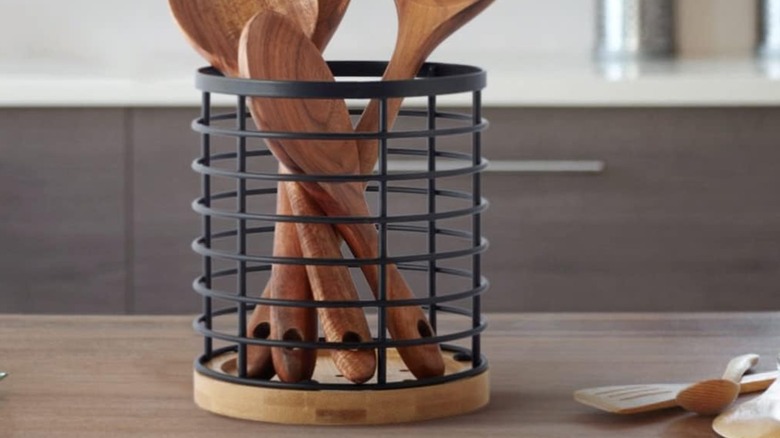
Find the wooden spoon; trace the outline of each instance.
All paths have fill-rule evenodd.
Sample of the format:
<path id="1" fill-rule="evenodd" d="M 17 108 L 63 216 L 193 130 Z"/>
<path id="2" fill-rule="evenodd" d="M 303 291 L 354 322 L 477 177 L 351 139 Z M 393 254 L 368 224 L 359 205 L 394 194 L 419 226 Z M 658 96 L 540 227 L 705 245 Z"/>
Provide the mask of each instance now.
<path id="1" fill-rule="evenodd" d="M 339 289 L 354 287 L 346 269 L 347 276 L 326 267 L 309 267 L 279 264 L 274 266 L 274 275 L 271 282 L 272 297 L 280 299 L 329 299 L 328 290 L 323 288 L 323 284 Z M 324 50 L 340 21 L 337 11 L 330 10 L 334 5 L 338 7 L 341 2 L 323 2 L 331 7 L 321 10 L 317 0 L 258 0 L 259 11 L 273 11 L 286 17 L 296 24 L 308 38 L 320 40 L 316 44 L 320 51 Z M 316 350 L 300 351 L 274 348 L 272 352 L 274 366 L 282 381 L 293 382 L 310 378 L 316 362 Z M 305 339 L 316 339 L 316 327 L 311 324 L 311 318 L 305 321 L 300 319 L 301 310 L 289 307 L 274 306 L 270 313 L 273 339 L 302 340 L 300 329 L 306 330 Z M 281 257 L 316 257 L 306 247 L 301 248 L 298 232 L 308 229 L 291 223 L 278 223 L 273 255 Z M 350 360 L 359 353 L 335 352 L 333 356 L 345 376 L 354 382 L 364 382 L 372 376 L 375 368 L 375 358 L 373 352 L 364 350 L 362 361 L 352 360 L 356 365 L 350 365 Z M 342 333 L 342 339 L 371 339 L 370 332 L 365 322 L 360 334 L 349 332 L 341 323 L 349 324 L 351 320 L 333 321 L 346 317 L 340 309 L 326 309 L 321 312 L 323 324 L 330 326 L 326 329 Z M 300 194 L 293 201 L 286 199 L 293 190 L 290 183 L 278 183 L 279 204 L 276 213 L 286 215 L 300 215 L 307 209 L 302 205 L 294 208 L 298 203 L 312 204 L 308 197 Z M 317 225 L 312 230 L 322 233 L 335 233 L 329 225 Z M 279 170 L 280 174 L 289 173 L 281 164 Z M 320 21 L 323 13 L 331 18 Z M 313 295 L 311 283 L 315 283 L 314 289 L 317 293 Z M 307 245 L 313 245 L 312 240 L 306 239 Z"/>
<path id="2" fill-rule="evenodd" d="M 263 7 L 278 7 L 295 17 L 299 17 L 299 25 L 313 33 L 316 11 L 313 17 L 303 2 L 260 0 L 168 0 L 171 10 L 178 25 L 194 49 L 217 69 L 227 76 L 238 76 L 238 50 L 240 34 L 247 21 Z M 265 306 L 256 306 L 247 324 L 248 337 L 282 339 L 286 333 L 300 333 L 306 336 L 311 335 L 310 327 L 316 327 L 316 311 L 304 308 L 285 308 L 282 312 L 276 305 L 273 312 Z M 306 364 L 306 360 L 316 360 L 309 350 L 270 348 L 258 345 L 247 345 L 247 376 L 270 379 L 274 374 L 273 355 L 278 365 L 287 364 L 287 370 L 276 370 L 283 381 L 297 381 L 309 378 L 310 374 L 300 372 L 314 367 Z M 283 268 L 277 268 L 272 274 L 272 279 L 285 285 L 285 289 L 275 288 L 270 284 L 265 287 L 262 297 L 285 298 L 278 295 L 286 291 L 308 291 L 308 281 L 305 270 L 294 270 Z M 278 223 L 275 230 L 274 241 L 298 241 L 294 224 Z M 291 244 L 277 249 L 285 251 L 285 257 L 302 257 L 302 252 Z M 305 337 L 306 341 L 316 341 L 316 331 L 313 337 Z M 311 299 L 298 294 L 293 299 Z M 292 213 L 284 210 L 276 213 L 283 215 Z M 278 192 L 284 194 L 281 183 Z M 271 324 L 271 319 L 277 319 L 276 324 Z"/>
<path id="3" fill-rule="evenodd" d="M 239 57 L 240 71 L 243 76 L 256 79 L 284 80 L 334 81 L 333 76 L 315 46 L 286 17 L 270 12 L 262 12 L 252 19 L 242 35 Z M 288 132 L 351 132 L 351 124 L 345 102 L 340 100 L 255 98 L 250 101 L 257 124 L 273 131 Z M 280 162 L 295 173 L 320 174 L 356 174 L 360 169 L 356 142 L 346 140 L 318 141 L 285 140 L 278 142 L 269 142 L 269 147 Z M 370 213 L 364 197 L 362 183 L 334 183 L 324 184 L 302 183 L 307 192 L 316 199 L 324 212 L 330 216 L 366 216 Z M 394 339 L 418 339 L 432 336 L 433 332 L 422 310 L 416 306 L 387 308 L 388 328 Z M 443 359 L 438 345 L 429 344 L 397 349 L 410 371 L 419 378 L 440 375 L 444 372 Z M 377 258 L 377 230 L 369 224 L 343 225 L 336 226 L 357 258 Z M 413 294 L 395 265 L 388 265 L 387 300 L 412 299 Z M 374 293 L 379 294 L 378 267 L 365 265 L 362 269 Z M 297 54 L 297 59 L 290 59 L 290 52 Z"/>
<path id="4" fill-rule="evenodd" d="M 316 317 L 309 317 L 313 310 L 284 306 L 271 306 L 270 314 L 271 330 L 271 338 L 296 342 L 317 340 L 318 333 Z M 305 266 L 293 264 L 274 264 L 272 268 L 271 289 L 271 298 L 279 299 L 309 301 L 312 297 L 312 291 L 309 283 Z M 310 379 L 315 367 L 317 354 L 316 349 L 286 348 L 272 348 L 273 365 L 280 379 L 285 382 L 297 382 Z M 274 235 L 273 254 L 278 257 L 302 257 L 301 247 L 294 223 L 279 222 L 275 225 L 281 228 L 279 235 Z M 277 212 L 286 215 L 294 214 L 293 203 L 289 197 L 289 184 L 278 184 L 280 191 L 277 196 Z"/>
<path id="5" fill-rule="evenodd" d="M 318 22 L 319 12 L 319 3 L 315 0 L 256 0 L 258 6 L 255 10 L 255 13 L 262 11 L 273 11 L 283 15 L 294 21 L 307 36 L 311 39 L 314 34 Z M 241 31 L 248 20 L 255 14 L 251 14 L 241 27 Z"/>
<path id="6" fill-rule="evenodd" d="M 359 297 L 348 268 L 341 266 L 308 265 L 304 268 L 308 271 L 315 299 L 322 301 L 354 300 Z M 372 340 L 371 333 L 361 308 L 319 308 L 323 323 L 323 332 L 333 334 L 331 339 L 340 342 L 367 342 Z M 342 257 L 338 244 L 340 240 L 333 227 L 324 224 L 308 223 L 297 223 L 298 233 L 304 241 L 301 245 L 305 257 L 336 259 Z M 376 366 L 376 359 L 374 350 L 333 350 L 331 354 L 337 367 L 347 379 L 357 383 L 363 383 L 373 376 Z M 288 192 L 296 216 L 325 216 L 323 212 L 314 204 L 308 201 L 308 195 L 298 183 L 287 183 Z"/>
<path id="7" fill-rule="evenodd" d="M 442 42 L 489 6 L 495 0 L 395 0 L 398 19 L 398 31 L 395 49 L 387 68 L 383 76 L 383 80 L 405 80 L 414 78 L 427 58 Z M 378 140 L 367 139 L 359 141 L 361 173 L 366 174 L 372 172 L 377 160 Z M 379 100 L 372 100 L 364 111 L 356 127 L 356 131 L 363 132 L 377 131 L 379 119 Z M 387 106 L 387 122 L 388 128 L 393 125 L 400 110 L 402 99 L 389 99 Z"/>
<path id="8" fill-rule="evenodd" d="M 780 379 L 759 396 L 729 409 L 718 416 L 713 422 L 713 430 L 725 438 L 775 438 L 780 437 Z"/>
<path id="9" fill-rule="evenodd" d="M 351 0 L 318 0 L 318 12 L 315 29 L 310 38 L 316 47 L 322 52 L 330 41 L 336 30 L 341 22 Z"/>
<path id="10" fill-rule="evenodd" d="M 332 76 L 323 61 L 319 51 L 300 29 L 287 16 L 271 11 L 262 11 L 249 21 L 241 36 L 239 47 L 239 63 L 241 76 L 256 79 L 295 80 L 324 80 Z M 251 98 L 250 102 L 257 125 L 272 131 L 297 132 L 322 132 L 331 129 L 352 130 L 345 102 L 341 100 Z M 369 342 L 373 339 L 361 308 L 324 308 L 317 308 L 325 336 L 329 342 Z M 306 266 L 310 274 L 316 273 L 317 278 L 310 277 L 314 298 L 318 300 L 339 301 L 360 300 L 346 266 Z M 309 161 L 317 161 L 319 156 L 327 156 L 332 153 L 343 153 L 338 173 L 355 174 L 359 168 L 357 150 L 345 151 L 340 145 L 329 142 L 293 140 L 267 141 L 269 147 L 276 156 L 284 155 L 288 146 L 297 151 L 302 147 Z M 308 257 L 341 257 L 335 234 L 330 227 L 314 224 L 298 224 L 301 240 L 304 255 Z M 375 367 L 374 350 L 333 350 L 332 355 L 337 367 L 346 378 L 356 382 L 364 382 L 373 375 Z M 317 204 L 312 202 L 292 183 L 287 183 L 293 210 L 300 215 L 317 215 Z M 272 70 L 279 69 L 284 71 L 283 75 L 258 75 L 250 66 L 261 64 Z M 313 54 L 325 67 L 324 71 L 310 70 L 306 67 L 307 57 Z M 299 167 L 287 159 L 280 159 L 281 163 L 293 172 L 299 173 Z M 346 122 L 333 116 L 341 112 L 347 116 Z M 300 54 L 301 46 L 309 50 Z M 295 53 L 298 57 L 292 58 L 289 53 Z"/>
<path id="11" fill-rule="evenodd" d="M 714 415 L 720 413 L 735 401 L 740 392 L 740 380 L 743 374 L 757 364 L 759 356 L 755 354 L 747 354 L 733 358 L 729 363 L 721 379 L 712 379 L 699 382 L 687 388 L 678 394 L 676 398 L 677 403 L 685 409 L 703 415 Z"/>
<path id="12" fill-rule="evenodd" d="M 258 0 L 169 0 L 169 5 L 175 20 L 192 47 L 213 66 L 225 75 L 236 76 L 238 69 L 237 53 L 239 36 L 245 24 L 252 16 L 258 12 Z"/>

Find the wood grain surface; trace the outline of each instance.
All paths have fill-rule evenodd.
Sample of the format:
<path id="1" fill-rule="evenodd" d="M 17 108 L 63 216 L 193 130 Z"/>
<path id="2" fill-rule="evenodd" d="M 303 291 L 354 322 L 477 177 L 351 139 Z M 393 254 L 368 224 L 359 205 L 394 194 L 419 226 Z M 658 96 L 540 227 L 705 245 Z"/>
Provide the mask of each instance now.
<path id="1" fill-rule="evenodd" d="M 761 355 L 758 371 L 772 370 L 780 343 L 780 313 L 690 314 L 500 314 L 486 315 L 490 325 L 482 341 L 491 369 L 491 403 L 486 409 L 466 416 L 397 427 L 303 428 L 226 419 L 197 409 L 192 400 L 192 362 L 203 344 L 191 329 L 191 317 L 0 316 L 0 369 L 11 374 L 0 383 L 0 436 L 4 437 L 209 437 L 301 436 L 316 433 L 320 436 L 444 436 L 569 437 L 602 438 L 617 437 L 714 438 L 710 420 L 677 409 L 626 418 L 596 411 L 572 401 L 572 391 L 578 388 L 648 382 L 684 382 L 720 376 L 724 362 L 734 355 L 750 351 Z M 451 327 L 452 321 L 440 321 L 441 330 Z"/>

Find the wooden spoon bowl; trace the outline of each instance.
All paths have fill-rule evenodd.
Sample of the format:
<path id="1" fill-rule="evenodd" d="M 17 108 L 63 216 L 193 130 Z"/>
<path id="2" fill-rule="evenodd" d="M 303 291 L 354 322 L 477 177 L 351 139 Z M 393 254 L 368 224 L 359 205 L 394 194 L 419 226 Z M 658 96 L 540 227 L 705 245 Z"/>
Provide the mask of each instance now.
<path id="1" fill-rule="evenodd" d="M 395 49 L 383 77 L 384 80 L 405 80 L 414 78 L 427 58 L 442 42 L 492 4 L 494 0 L 395 0 L 398 19 L 398 31 Z M 366 174 L 372 171 L 378 159 L 378 141 L 371 139 L 359 141 L 361 173 Z M 361 132 L 377 131 L 379 121 L 379 101 L 372 100 L 362 114 L 355 130 Z M 392 126 L 399 112 L 402 99 L 389 99 L 388 103 L 387 120 L 388 127 Z"/>
<path id="2" fill-rule="evenodd" d="M 734 357 L 728 364 L 722 378 L 702 381 L 692 385 L 679 393 L 676 398 L 677 403 L 687 410 L 703 415 L 714 415 L 720 413 L 735 401 L 740 392 L 740 380 L 743 374 L 756 365 L 759 359 L 759 355 L 751 354 Z"/>
<path id="3" fill-rule="evenodd" d="M 723 379 L 712 379 L 699 382 L 686 388 L 677 395 L 676 400 L 678 405 L 689 411 L 697 413 L 701 415 L 715 415 L 721 412 L 733 403 L 736 399 L 740 392 L 740 385 L 732 381 Z"/>

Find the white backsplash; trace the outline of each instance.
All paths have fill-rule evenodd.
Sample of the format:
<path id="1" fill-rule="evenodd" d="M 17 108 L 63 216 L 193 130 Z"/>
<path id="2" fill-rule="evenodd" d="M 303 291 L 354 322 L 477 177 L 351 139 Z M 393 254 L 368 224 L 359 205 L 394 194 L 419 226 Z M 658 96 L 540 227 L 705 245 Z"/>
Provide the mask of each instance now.
<path id="1" fill-rule="evenodd" d="M 181 75 L 183 70 L 203 63 L 184 42 L 170 15 L 166 0 L 106 1 L 102 0 L 0 0 L 0 71 L 7 74 L 52 73 L 65 75 L 112 74 L 139 76 Z M 434 59 L 467 63 L 473 58 L 487 61 L 494 68 L 500 68 L 502 58 L 541 53 L 567 55 L 588 54 L 593 43 L 593 18 L 594 0 L 496 0 L 495 4 L 442 45 L 434 54 Z M 680 42 L 684 54 L 742 54 L 750 52 L 754 36 L 754 0 L 682 0 Z M 353 0 L 347 16 L 326 54 L 329 59 L 387 59 L 393 50 L 395 29 L 395 14 L 392 0 Z"/>

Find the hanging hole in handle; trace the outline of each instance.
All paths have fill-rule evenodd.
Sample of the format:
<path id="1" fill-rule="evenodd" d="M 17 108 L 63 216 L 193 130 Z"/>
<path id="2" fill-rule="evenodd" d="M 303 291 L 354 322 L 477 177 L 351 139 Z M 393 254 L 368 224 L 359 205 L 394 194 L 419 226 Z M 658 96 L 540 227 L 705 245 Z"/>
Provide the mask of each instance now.
<path id="1" fill-rule="evenodd" d="M 428 322 L 422 319 L 418 321 L 417 325 L 417 329 L 421 338 L 429 338 L 433 336 L 433 331 Z"/>
<path id="2" fill-rule="evenodd" d="M 291 328 L 286 331 L 283 335 L 282 340 L 285 341 L 292 341 L 299 342 L 303 341 L 303 337 L 297 329 Z M 285 347 L 285 350 L 289 351 L 293 351 L 299 349 L 296 347 Z"/>
<path id="3" fill-rule="evenodd" d="M 345 343 L 358 343 L 362 342 L 360 335 L 356 333 L 351 331 L 348 331 L 343 334 L 342 338 L 342 342 Z M 351 349 L 348 351 L 357 351 L 357 349 Z"/>
<path id="4" fill-rule="evenodd" d="M 270 334 L 270 324 L 267 322 L 262 322 L 255 327 L 252 333 L 253 337 L 257 339 L 267 339 Z"/>

